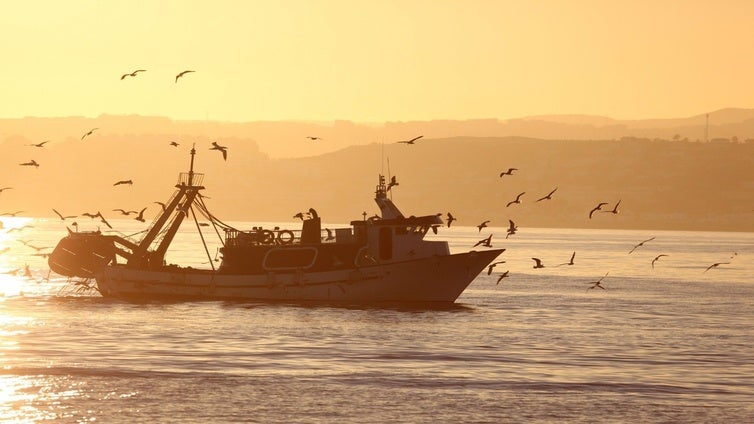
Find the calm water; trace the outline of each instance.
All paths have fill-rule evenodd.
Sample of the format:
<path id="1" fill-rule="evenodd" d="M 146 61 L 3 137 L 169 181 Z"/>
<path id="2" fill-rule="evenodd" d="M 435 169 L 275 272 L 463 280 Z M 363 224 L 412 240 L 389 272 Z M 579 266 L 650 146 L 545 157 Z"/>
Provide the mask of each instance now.
<path id="1" fill-rule="evenodd" d="M 93 293 L 77 293 L 72 285 L 54 274 L 48 282 L 46 261 L 35 248 L 53 247 L 66 230 L 61 222 L 4 218 L 0 236 L 0 268 L 0 346 L 0 422 L 261 422 L 348 422 L 371 423 L 400 422 L 752 422 L 754 410 L 754 233 L 724 233 L 524 229 L 507 241 L 500 227 L 478 233 L 476 228 L 443 229 L 437 237 L 449 239 L 453 251 L 466 250 L 492 231 L 494 247 L 507 247 L 492 275 L 480 274 L 452 308 L 333 306 L 207 302 L 168 304 L 133 304 L 103 299 Z M 167 261 L 200 264 L 208 261 L 194 234 L 182 234 Z M 531 257 L 541 257 L 547 268 L 533 270 Z M 603 290 L 586 288 L 606 273 Z M 117 228 L 140 230 L 133 222 L 115 222 Z M 654 236 L 654 240 L 628 254 L 636 243 Z M 575 265 L 557 267 L 575 252 Z M 509 269 L 511 276 L 496 284 L 499 273 Z M 705 272 L 705 268 L 715 262 L 731 262 Z M 210 240 L 211 257 L 216 252 L 217 240 Z M 26 224 L 34 228 L 8 231 Z M 28 263 L 31 278 L 22 274 Z M 667 255 L 651 266 L 653 257 Z"/>

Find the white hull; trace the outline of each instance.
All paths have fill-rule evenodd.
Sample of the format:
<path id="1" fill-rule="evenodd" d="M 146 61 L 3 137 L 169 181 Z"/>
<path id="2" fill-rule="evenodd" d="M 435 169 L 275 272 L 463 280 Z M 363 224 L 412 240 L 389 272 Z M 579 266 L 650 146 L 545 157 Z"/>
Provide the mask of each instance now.
<path id="1" fill-rule="evenodd" d="M 471 282 L 502 250 L 492 250 L 439 256 L 351 269 L 319 272 L 280 272 L 256 275 L 225 274 L 217 272 L 173 267 L 167 267 L 157 270 L 132 269 L 124 265 L 106 266 L 96 276 L 98 289 L 103 296 L 135 299 L 184 300 L 188 299 L 205 300 L 227 299 L 233 300 L 294 301 L 354 302 L 454 302 Z"/>

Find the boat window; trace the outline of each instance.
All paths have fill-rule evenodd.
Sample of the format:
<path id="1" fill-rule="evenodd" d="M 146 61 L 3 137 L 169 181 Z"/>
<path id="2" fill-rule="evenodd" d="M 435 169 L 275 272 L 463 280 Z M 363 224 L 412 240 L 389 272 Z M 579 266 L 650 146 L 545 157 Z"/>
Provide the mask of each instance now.
<path id="1" fill-rule="evenodd" d="M 277 269 L 284 269 L 309 268 L 314 264 L 317 254 L 317 250 L 308 246 L 307 248 L 290 248 L 272 249 L 266 253 L 263 263 L 263 267 L 268 270 Z"/>
<path id="2" fill-rule="evenodd" d="M 392 258 L 392 228 L 388 227 L 382 227 L 379 231 L 379 249 L 380 259 L 384 260 L 388 260 Z"/>

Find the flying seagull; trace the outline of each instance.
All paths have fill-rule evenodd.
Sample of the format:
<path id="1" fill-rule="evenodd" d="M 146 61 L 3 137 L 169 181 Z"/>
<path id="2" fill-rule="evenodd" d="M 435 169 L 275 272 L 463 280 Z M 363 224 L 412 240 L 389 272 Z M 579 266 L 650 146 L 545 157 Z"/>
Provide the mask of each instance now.
<path id="1" fill-rule="evenodd" d="M 416 141 L 424 136 L 422 135 L 421 135 L 408 140 L 399 141 L 396 143 L 403 143 L 409 145 L 415 144 L 415 140 Z"/>
<path id="2" fill-rule="evenodd" d="M 507 261 L 496 261 L 489 265 L 487 271 L 487 275 L 491 275 L 492 271 L 497 264 L 505 263 Z"/>
<path id="3" fill-rule="evenodd" d="M 556 192 L 558 188 L 557 187 L 550 192 L 550 193 L 543 197 L 536 200 L 535 203 L 544 200 L 551 200 L 551 196 Z"/>
<path id="4" fill-rule="evenodd" d="M 704 272 L 705 273 L 709 270 L 713 268 L 716 268 L 721 265 L 726 264 L 730 264 L 730 262 L 718 262 L 720 263 L 715 263 L 706 268 Z"/>
<path id="5" fill-rule="evenodd" d="M 134 218 L 136 220 L 141 222 L 145 222 L 145 220 L 143 217 L 143 215 L 147 207 L 144 207 L 138 214 L 138 216 Z"/>
<path id="6" fill-rule="evenodd" d="M 30 144 L 27 146 L 40 147 L 38 148 L 44 147 L 45 144 L 49 142 L 49 140 L 34 144 Z"/>
<path id="7" fill-rule="evenodd" d="M 487 220 L 477 225 L 478 229 L 478 232 L 481 232 L 481 229 L 485 228 L 490 221 L 491 220 Z"/>
<path id="8" fill-rule="evenodd" d="M 120 79 L 122 80 L 129 76 L 134 77 L 140 72 L 144 72 L 147 70 L 140 69 L 138 70 L 136 70 L 130 73 L 123 74 Z"/>
<path id="9" fill-rule="evenodd" d="M 152 202 L 160 205 L 163 211 L 167 210 L 166 209 L 166 204 L 162 202 L 156 201 Z"/>
<path id="10" fill-rule="evenodd" d="M 605 290 L 606 290 L 601 284 L 602 280 L 609 274 L 609 270 L 605 275 L 598 280 L 597 281 L 588 283 L 589 284 L 591 284 L 591 286 L 587 288 L 586 292 L 587 291 L 591 289 L 599 288 Z"/>
<path id="11" fill-rule="evenodd" d="M 83 135 L 82 134 L 81 140 L 85 140 L 83 139 L 93 134 L 94 131 L 98 130 L 98 128 L 94 128 L 92 129 Z"/>
<path id="12" fill-rule="evenodd" d="M 506 207 L 508 207 L 513 204 L 518 204 L 522 203 L 520 201 L 521 196 L 525 194 L 525 192 L 522 192 L 517 195 L 515 200 L 512 201 L 507 203 Z"/>
<path id="13" fill-rule="evenodd" d="M 181 72 L 175 76 L 175 83 L 177 83 L 178 79 L 182 77 L 188 73 L 194 72 L 196 71 L 190 70 L 186 70 Z"/>
<path id="14" fill-rule="evenodd" d="M 387 186 L 386 191 L 388 191 L 394 186 L 400 185 L 399 184 L 396 179 L 396 176 L 392 176 L 390 181 Z"/>
<path id="15" fill-rule="evenodd" d="M 594 212 L 601 210 L 602 206 L 609 204 L 605 202 L 600 202 L 597 206 L 592 209 L 589 214 L 589 219 L 591 219 Z"/>
<path id="16" fill-rule="evenodd" d="M 654 236 L 646 240 L 642 241 L 633 247 L 628 253 L 630 254 L 639 247 L 643 246 L 644 244 L 645 243 L 653 240 L 657 237 Z"/>
<path id="17" fill-rule="evenodd" d="M 14 189 L 11 187 L 2 187 L 4 188 L 0 188 L 0 193 L 1 193 L 6 190 L 10 189 Z"/>
<path id="18" fill-rule="evenodd" d="M 612 210 L 603 210 L 600 212 L 607 213 L 617 214 L 619 213 L 618 206 L 620 205 L 621 201 L 620 199 L 616 204 Z"/>
<path id="19" fill-rule="evenodd" d="M 500 275 L 497 281 L 496 285 L 497 285 L 505 278 L 509 276 L 509 270 L 506 271 Z"/>
<path id="20" fill-rule="evenodd" d="M 109 223 L 104 217 L 99 210 L 95 216 L 99 217 L 102 223 L 103 223 L 108 226 L 108 228 L 112 229 L 112 227 Z"/>
<path id="21" fill-rule="evenodd" d="M 179 143 L 175 141 L 171 141 L 169 144 L 172 146 L 177 147 L 179 146 Z"/>
<path id="22" fill-rule="evenodd" d="M 20 163 L 20 166 L 33 166 L 38 168 L 40 165 L 33 159 L 28 162 L 22 163 Z"/>
<path id="23" fill-rule="evenodd" d="M 127 216 L 131 214 L 135 214 L 139 213 L 137 211 L 133 211 L 131 210 L 127 211 L 121 208 L 115 208 L 117 209 L 113 209 L 113 211 L 120 211 L 122 215 L 126 215 Z"/>
<path id="24" fill-rule="evenodd" d="M 113 184 L 113 186 L 122 185 L 126 184 L 131 185 L 133 184 L 133 181 L 129 179 L 130 180 L 123 180 L 117 181 L 117 182 Z"/>
<path id="25" fill-rule="evenodd" d="M 488 237 L 477 242 L 474 246 L 475 247 L 481 245 L 487 247 L 492 247 L 491 244 L 492 233 Z"/>
<path id="26" fill-rule="evenodd" d="M 210 150 L 217 150 L 222 152 L 223 158 L 225 160 L 227 160 L 227 147 L 219 145 L 217 142 L 212 142 L 213 147 L 210 148 Z"/>
<path id="27" fill-rule="evenodd" d="M 535 265 L 532 267 L 535 269 L 543 268 L 545 267 L 541 260 L 538 258 L 532 257 L 531 259 L 535 261 Z"/>
<path id="28" fill-rule="evenodd" d="M 574 265 L 575 253 L 576 253 L 575 250 L 572 254 L 572 255 L 569 262 L 565 263 L 564 263 L 557 265 L 558 267 L 564 265 Z"/>
<path id="29" fill-rule="evenodd" d="M 506 171 L 501 172 L 499 176 L 502 177 L 505 175 L 512 175 L 513 173 L 513 171 L 517 171 L 519 169 L 515 168 L 510 168 Z"/>
<path id="30" fill-rule="evenodd" d="M 654 264 L 662 257 L 668 256 L 670 255 L 664 254 L 660 254 L 653 259 L 651 263 L 652 268 L 654 269 Z"/>
<path id="31" fill-rule="evenodd" d="M 447 214 L 447 226 L 450 227 L 453 221 L 457 220 L 449 211 Z"/>
<path id="32" fill-rule="evenodd" d="M 53 208 L 52 210 L 60 217 L 61 221 L 63 221 L 68 218 L 73 218 L 77 217 L 75 215 L 71 216 L 64 216 L 59 212 L 55 209 Z"/>
<path id="33" fill-rule="evenodd" d="M 517 233 L 518 228 L 513 221 L 509 219 L 509 226 L 507 230 L 507 233 L 506 238 Z"/>
<path id="34" fill-rule="evenodd" d="M 313 141 L 320 140 L 323 138 L 316 136 L 308 136 L 305 138 L 307 138 Z"/>

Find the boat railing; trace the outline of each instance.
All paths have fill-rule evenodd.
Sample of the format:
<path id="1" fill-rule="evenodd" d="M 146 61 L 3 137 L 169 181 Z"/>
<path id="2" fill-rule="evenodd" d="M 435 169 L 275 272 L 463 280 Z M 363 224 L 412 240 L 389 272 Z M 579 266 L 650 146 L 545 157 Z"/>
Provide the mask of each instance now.
<path id="1" fill-rule="evenodd" d="M 273 229 L 266 229 L 259 227 L 248 231 L 244 231 L 233 229 L 225 229 L 226 246 L 239 246 L 262 245 L 284 245 L 300 243 L 301 235 L 301 230 Z"/>
<path id="2" fill-rule="evenodd" d="M 248 231 L 243 231 L 235 229 L 225 229 L 225 246 L 275 245 L 301 244 L 301 230 L 276 229 L 266 229 L 262 227 L 258 227 Z M 321 243 L 347 243 L 357 241 L 351 228 L 336 228 L 334 229 L 323 229 L 321 232 Z"/>
<path id="3" fill-rule="evenodd" d="M 183 172 L 179 174 L 178 186 L 179 185 L 201 186 L 203 182 L 204 174 L 202 173 L 191 173 Z"/>

